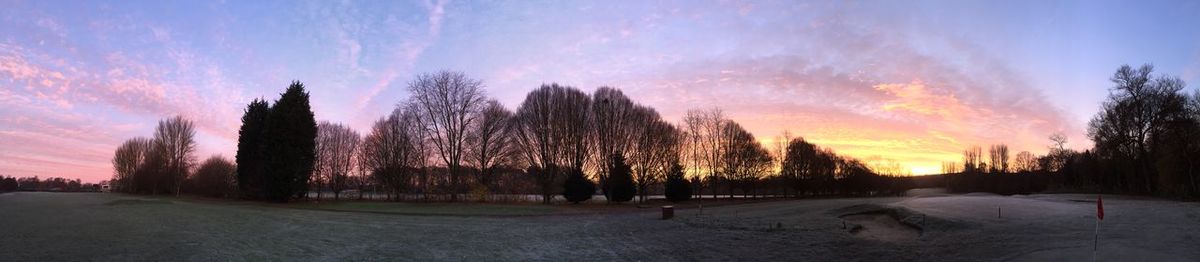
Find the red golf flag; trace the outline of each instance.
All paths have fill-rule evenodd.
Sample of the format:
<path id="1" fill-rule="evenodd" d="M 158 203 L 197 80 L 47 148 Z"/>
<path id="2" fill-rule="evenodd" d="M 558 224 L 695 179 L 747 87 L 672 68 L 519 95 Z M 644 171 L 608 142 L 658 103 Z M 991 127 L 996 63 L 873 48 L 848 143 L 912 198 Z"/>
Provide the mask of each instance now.
<path id="1" fill-rule="evenodd" d="M 1099 194 L 1098 196 L 1097 205 L 1097 217 L 1099 220 L 1103 220 L 1104 216 L 1104 211 L 1103 207 L 1102 198 Z"/>

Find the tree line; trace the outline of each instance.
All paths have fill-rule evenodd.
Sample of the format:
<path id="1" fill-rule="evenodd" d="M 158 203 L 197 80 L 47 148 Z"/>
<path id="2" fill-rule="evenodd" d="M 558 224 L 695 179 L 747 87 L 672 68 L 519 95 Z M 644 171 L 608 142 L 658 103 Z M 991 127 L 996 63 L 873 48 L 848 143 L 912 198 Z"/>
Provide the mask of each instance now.
<path id="1" fill-rule="evenodd" d="M 42 179 L 36 176 L 30 177 L 22 177 L 0 176 L 0 192 L 29 191 L 69 192 L 96 192 L 100 191 L 100 185 L 96 184 L 82 182 L 80 179 L 69 179 L 58 177 L 50 177 Z"/>
<path id="2" fill-rule="evenodd" d="M 989 191 L 1005 193 L 1034 192 L 1044 190 L 1077 191 L 1140 194 L 1192 198 L 1200 197 L 1200 90 L 1190 95 L 1183 92 L 1186 85 L 1179 77 L 1167 75 L 1155 75 L 1153 66 L 1147 64 L 1137 68 L 1125 65 L 1117 69 L 1110 80 L 1113 84 L 1099 111 L 1088 124 L 1088 136 L 1095 146 L 1082 152 L 1066 149 L 1066 137 L 1058 133 L 1050 137 L 1052 143 L 1049 152 L 1043 156 L 1035 156 L 1027 152 L 1018 153 L 1015 159 L 1009 162 L 1007 147 L 1000 145 L 991 147 L 988 160 L 981 159 L 982 151 L 978 146 L 965 150 L 963 163 L 960 170 L 952 162 L 944 165 L 949 188 L 960 191 Z"/>
<path id="3" fill-rule="evenodd" d="M 242 120 L 235 163 L 216 155 L 196 166 L 194 158 L 194 130 L 191 122 L 178 116 L 160 122 L 153 138 L 132 138 L 118 149 L 113 161 L 116 172 L 113 180 L 122 191 L 147 194 L 190 192 L 203 195 L 283 202 L 328 193 L 338 200 L 348 191 L 361 200 L 368 189 L 389 200 L 460 200 L 485 198 L 489 196 L 536 194 L 547 204 L 559 196 L 574 204 L 592 199 L 597 193 L 608 202 L 646 201 L 651 194 L 663 194 L 673 201 L 684 201 L 696 194 L 758 196 L 872 195 L 901 192 L 907 182 L 900 176 L 881 176 L 860 161 L 841 156 L 800 139 L 788 137 L 787 144 L 770 151 L 739 124 L 725 117 L 720 109 L 692 109 L 678 125 L 662 118 L 655 109 L 635 102 L 618 89 L 602 86 L 590 94 L 571 86 L 545 84 L 527 94 L 526 99 L 511 111 L 485 94 L 483 82 L 459 72 L 443 71 L 418 75 L 406 86 L 411 97 L 398 103 L 389 115 L 377 119 L 363 135 L 343 124 L 315 121 L 303 83 L 294 82 L 272 103 L 258 98 L 247 105 Z"/>

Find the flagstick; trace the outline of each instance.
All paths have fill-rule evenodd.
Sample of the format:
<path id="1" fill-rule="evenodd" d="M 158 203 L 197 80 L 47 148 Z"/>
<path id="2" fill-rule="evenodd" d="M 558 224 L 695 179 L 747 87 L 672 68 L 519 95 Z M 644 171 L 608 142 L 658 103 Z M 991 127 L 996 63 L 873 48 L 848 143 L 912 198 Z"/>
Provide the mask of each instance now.
<path id="1" fill-rule="evenodd" d="M 1092 243 L 1092 262 L 1096 261 L 1096 252 L 1100 247 L 1100 220 L 1104 220 L 1104 198 L 1097 196 L 1096 199 L 1096 234 L 1093 234 Z"/>
<path id="2" fill-rule="evenodd" d="M 1094 242 L 1093 257 L 1092 261 L 1096 261 L 1096 253 L 1098 249 L 1098 234 L 1100 226 L 1100 219 L 1096 219 L 1096 229 L 1094 237 Z"/>

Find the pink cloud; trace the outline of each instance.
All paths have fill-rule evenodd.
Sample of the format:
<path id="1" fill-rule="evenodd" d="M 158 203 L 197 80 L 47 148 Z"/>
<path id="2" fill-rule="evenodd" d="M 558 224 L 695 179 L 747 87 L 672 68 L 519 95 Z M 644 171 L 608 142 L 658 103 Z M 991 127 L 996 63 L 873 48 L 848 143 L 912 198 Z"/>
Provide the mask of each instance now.
<path id="1" fill-rule="evenodd" d="M 7 160 L 0 164 L 0 173 L 7 175 L 36 175 L 81 176 L 92 182 L 107 178 L 111 171 L 108 161 L 114 148 L 132 132 L 148 134 L 153 124 L 123 122 L 110 118 L 113 114 L 141 116 L 152 120 L 178 114 L 194 120 L 200 132 L 224 140 L 236 139 L 238 120 L 235 116 L 240 112 L 240 93 L 224 87 L 219 71 L 211 67 L 204 72 L 215 82 L 199 85 L 190 82 L 185 85 L 160 79 L 166 70 L 138 63 L 118 53 L 106 56 L 102 68 L 89 72 L 47 55 L 36 53 L 20 47 L 7 46 L 6 51 L 0 52 L 0 81 L 9 82 L 0 91 L 0 101 L 4 101 L 9 108 L 4 117 L 0 118 L 0 147 L 5 148 L 0 154 Z M 201 145 L 202 152 L 232 152 L 229 148 L 211 149 Z M 80 104 L 87 106 L 89 112 L 74 111 Z M 95 112 L 99 110 L 116 109 L 116 112 Z M 195 92 L 199 89 L 209 91 L 203 95 Z"/>

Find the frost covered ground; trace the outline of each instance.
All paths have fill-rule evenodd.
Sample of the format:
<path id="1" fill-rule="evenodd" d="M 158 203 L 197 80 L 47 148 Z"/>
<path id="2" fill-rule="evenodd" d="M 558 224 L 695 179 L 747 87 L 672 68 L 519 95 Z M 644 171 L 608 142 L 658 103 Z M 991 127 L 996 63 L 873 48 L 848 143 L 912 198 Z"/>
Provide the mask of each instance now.
<path id="1" fill-rule="evenodd" d="M 13 193 L 0 195 L 0 261 L 60 260 L 191 260 L 202 261 L 319 260 L 512 260 L 632 260 L 655 261 L 690 260 L 796 260 L 939 261 L 954 260 L 1091 261 L 1095 218 L 1095 195 L 1056 195 L 1002 196 L 982 194 L 948 195 L 921 189 L 905 197 L 790 200 L 696 208 L 697 202 L 681 205 L 674 220 L 659 220 L 657 208 L 615 212 L 554 212 L 517 216 L 475 216 L 490 211 L 463 204 L 464 215 L 454 215 L 439 206 L 433 214 L 418 215 L 420 206 L 414 206 L 413 212 L 377 213 L 315 210 L 238 202 L 184 201 L 109 194 Z M 1098 261 L 1194 261 L 1200 257 L 1200 204 L 1134 197 L 1104 196 L 1106 216 L 1101 228 Z M 542 212 L 543 208 L 506 208 L 504 212 Z M 404 204 L 387 208 L 404 209 Z"/>

